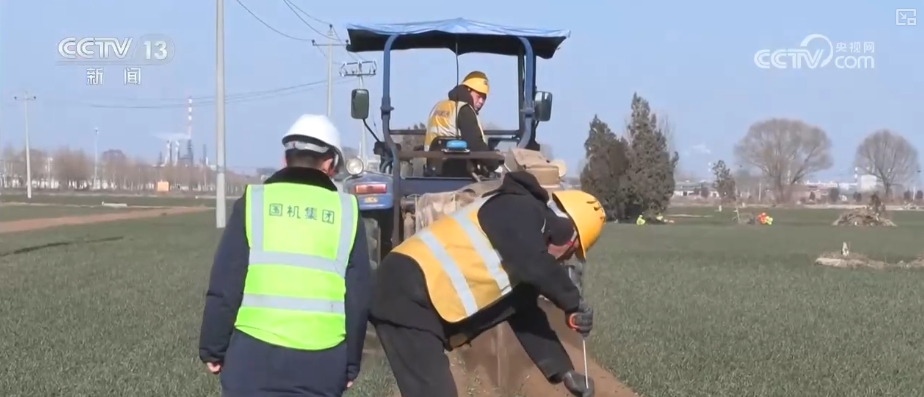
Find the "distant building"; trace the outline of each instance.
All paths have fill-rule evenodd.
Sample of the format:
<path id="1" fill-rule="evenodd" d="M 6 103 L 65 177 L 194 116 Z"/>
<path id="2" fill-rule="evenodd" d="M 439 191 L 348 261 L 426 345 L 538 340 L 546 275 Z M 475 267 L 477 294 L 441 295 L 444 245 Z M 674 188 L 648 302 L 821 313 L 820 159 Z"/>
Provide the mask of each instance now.
<path id="1" fill-rule="evenodd" d="M 876 176 L 868 174 L 858 176 L 858 191 L 862 193 L 866 193 L 876 191 L 880 186 L 879 180 Z"/>

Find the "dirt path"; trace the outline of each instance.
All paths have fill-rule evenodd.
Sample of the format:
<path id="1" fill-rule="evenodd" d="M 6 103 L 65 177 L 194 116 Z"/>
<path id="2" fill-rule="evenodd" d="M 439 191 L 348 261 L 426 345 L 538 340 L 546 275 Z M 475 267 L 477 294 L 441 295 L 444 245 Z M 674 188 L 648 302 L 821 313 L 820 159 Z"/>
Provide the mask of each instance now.
<path id="1" fill-rule="evenodd" d="M 206 207 L 175 207 L 171 208 L 164 208 L 134 211 L 126 210 L 126 212 L 80 216 L 73 216 L 53 218 L 43 218 L 29 219 L 5 222 L 0 222 L 0 234 L 36 230 L 49 228 L 66 225 L 71 225 L 90 224 L 123 220 L 151 218 L 161 216 L 200 212 L 210 209 Z"/>

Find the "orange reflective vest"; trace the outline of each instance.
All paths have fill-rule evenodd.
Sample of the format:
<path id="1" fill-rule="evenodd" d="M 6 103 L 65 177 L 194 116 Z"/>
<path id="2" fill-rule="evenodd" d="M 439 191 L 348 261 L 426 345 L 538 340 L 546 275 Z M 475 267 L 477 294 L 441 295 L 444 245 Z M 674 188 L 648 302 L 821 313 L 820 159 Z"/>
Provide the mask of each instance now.
<path id="1" fill-rule="evenodd" d="M 457 122 L 458 115 L 462 108 L 466 106 L 472 106 L 465 102 L 450 100 L 444 100 L 437 103 L 433 108 L 428 119 L 424 143 L 424 150 L 428 150 L 433 140 L 439 137 L 459 137 Z M 483 130 L 479 117 L 478 121 L 479 129 L 483 140 L 485 139 Z"/>
<path id="2" fill-rule="evenodd" d="M 502 259 L 493 247 L 481 227 L 478 218 L 478 210 L 492 197 L 488 196 L 477 200 L 473 203 L 449 215 L 444 216 L 406 240 L 392 250 L 414 259 L 420 267 L 424 275 L 432 304 L 442 319 L 450 323 L 455 323 L 468 318 L 497 301 L 512 290 L 513 286 L 502 264 Z"/>

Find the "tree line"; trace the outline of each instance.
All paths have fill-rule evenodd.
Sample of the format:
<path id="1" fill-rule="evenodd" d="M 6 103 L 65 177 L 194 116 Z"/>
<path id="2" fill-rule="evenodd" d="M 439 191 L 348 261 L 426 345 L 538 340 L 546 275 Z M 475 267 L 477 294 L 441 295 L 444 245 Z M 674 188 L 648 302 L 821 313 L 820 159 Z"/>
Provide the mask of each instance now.
<path id="1" fill-rule="evenodd" d="M 153 161 L 140 157 L 131 157 L 116 149 L 101 152 L 97 161 L 92 153 L 88 154 L 84 150 L 62 147 L 54 150 L 46 150 L 33 148 L 29 151 L 33 189 L 78 190 L 98 189 L 112 191 L 128 191 L 132 192 L 155 191 L 159 182 L 166 182 L 171 191 L 215 192 L 215 170 L 202 164 L 190 164 L 182 162 L 178 164 L 157 164 Z M 0 184 L 4 188 L 25 188 L 27 181 L 26 159 L 25 150 L 6 146 L 0 153 Z M 247 184 L 260 182 L 260 177 L 227 171 L 226 176 L 227 192 L 232 194 L 241 193 Z"/>
<path id="2" fill-rule="evenodd" d="M 645 99 L 634 93 L 629 117 L 620 135 L 613 131 L 608 124 L 595 115 L 591 121 L 585 148 L 586 155 L 580 174 L 581 188 L 600 198 L 610 219 L 631 219 L 641 215 L 652 217 L 664 211 L 675 192 L 675 177 L 679 155 L 672 147 L 673 128 L 665 116 L 655 114 Z M 800 120 L 781 118 L 773 118 L 755 122 L 734 146 L 735 171 L 721 159 L 712 166 L 712 182 L 703 184 L 694 194 L 710 197 L 718 196 L 725 203 L 736 202 L 745 192 L 760 195 L 768 191 L 771 200 L 778 203 L 790 202 L 798 186 L 804 184 L 811 175 L 833 168 L 832 141 L 825 130 Z M 905 201 L 924 199 L 924 192 L 909 187 L 919 182 L 920 168 L 917 149 L 903 136 L 893 131 L 882 129 L 871 132 L 856 148 L 853 163 L 857 176 L 870 175 L 877 179 L 879 195 L 887 199 L 896 198 L 898 192 Z M 858 192 L 842 192 L 835 188 L 817 194 L 811 193 L 807 200 L 840 201 L 843 193 L 858 201 L 863 197 Z"/>
<path id="3" fill-rule="evenodd" d="M 833 168 L 833 160 L 831 155 L 832 141 L 824 130 L 801 120 L 778 118 L 755 122 L 734 147 L 735 158 L 744 167 L 756 169 L 770 188 L 775 202 L 790 202 L 796 186 L 805 182 L 810 175 Z M 862 140 L 856 149 L 853 162 L 857 175 L 871 175 L 876 178 L 886 199 L 896 198 L 896 192 L 904 191 L 906 197 L 916 195 L 908 188 L 919 179 L 920 167 L 917 149 L 903 136 L 887 129 L 880 129 L 872 132 Z"/>

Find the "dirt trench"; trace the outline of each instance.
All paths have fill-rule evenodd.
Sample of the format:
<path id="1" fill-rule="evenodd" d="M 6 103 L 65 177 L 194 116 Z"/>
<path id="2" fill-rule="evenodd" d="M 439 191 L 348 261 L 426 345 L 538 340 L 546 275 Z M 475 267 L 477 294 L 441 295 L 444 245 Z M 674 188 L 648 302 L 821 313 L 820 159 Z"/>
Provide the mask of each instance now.
<path id="1" fill-rule="evenodd" d="M 450 360 L 458 391 L 460 397 L 567 397 L 572 395 L 561 385 L 551 386 L 526 354 L 508 326 L 505 324 L 476 338 L 469 347 L 458 350 L 450 354 Z M 542 301 L 541 306 L 546 312 L 578 371 L 582 371 L 583 362 L 580 337 L 565 326 L 564 321 L 553 321 L 564 318 L 563 313 L 548 302 Z M 586 371 L 594 380 L 596 388 L 595 397 L 638 397 L 638 395 L 621 383 L 608 371 L 588 357 L 588 367 Z M 401 396 L 396 390 L 395 396 Z"/>

